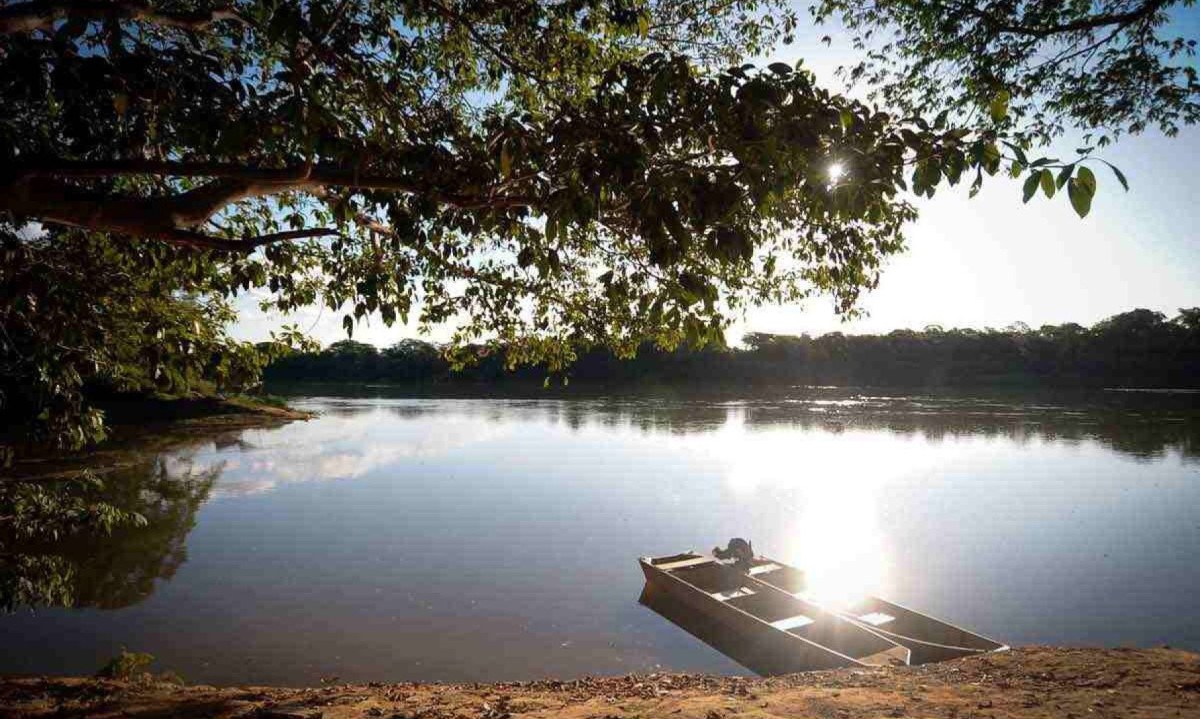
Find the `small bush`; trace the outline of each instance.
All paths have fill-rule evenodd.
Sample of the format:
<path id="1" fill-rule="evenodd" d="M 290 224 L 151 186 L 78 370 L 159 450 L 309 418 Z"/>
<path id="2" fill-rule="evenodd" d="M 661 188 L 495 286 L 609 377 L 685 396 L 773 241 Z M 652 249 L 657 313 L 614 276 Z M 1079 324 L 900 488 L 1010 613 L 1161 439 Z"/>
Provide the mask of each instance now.
<path id="1" fill-rule="evenodd" d="M 138 678 L 147 673 L 147 669 L 154 660 L 154 656 L 147 653 L 129 652 L 123 647 L 121 651 L 107 662 L 97 673 L 97 677 L 128 681 Z"/>

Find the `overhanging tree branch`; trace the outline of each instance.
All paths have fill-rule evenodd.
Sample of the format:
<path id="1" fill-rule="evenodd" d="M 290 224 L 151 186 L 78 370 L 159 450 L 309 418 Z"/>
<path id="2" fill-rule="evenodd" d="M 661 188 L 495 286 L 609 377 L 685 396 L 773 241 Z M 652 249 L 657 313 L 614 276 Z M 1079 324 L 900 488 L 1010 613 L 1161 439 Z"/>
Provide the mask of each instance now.
<path id="1" fill-rule="evenodd" d="M 264 245 L 308 237 L 339 235 L 335 229 L 317 228 L 284 231 L 241 239 L 215 237 L 192 229 L 232 202 L 277 191 L 273 187 L 226 180 L 218 180 L 190 191 L 163 197 L 138 197 L 97 195 L 61 181 L 48 178 L 33 178 L 0 187 L 0 209 L 43 222 L 163 241 L 179 245 L 236 252 L 249 252 Z"/>
<path id="2" fill-rule="evenodd" d="M 980 9 L 972 2 L 952 2 L 951 5 L 966 14 L 977 18 L 996 31 L 1006 33 L 1027 35 L 1043 38 L 1058 34 L 1096 29 L 1113 25 L 1126 26 L 1151 17 L 1171 0 L 1147 0 L 1138 6 L 1126 12 L 1097 14 L 1066 23 L 1043 25 L 1010 22 L 993 14 L 986 9 Z"/>
<path id="3" fill-rule="evenodd" d="M 34 0 L 0 8 L 0 34 L 14 34 L 30 32 L 37 30 L 52 30 L 55 22 L 65 19 L 79 19 L 87 21 L 95 21 L 112 19 L 141 21 L 191 31 L 203 31 L 215 22 L 233 21 L 245 24 L 250 24 L 238 11 L 231 6 L 204 11 L 185 12 L 181 11 L 157 10 L 149 3 L 135 0 L 91 1 L 70 1 Z"/>
<path id="4" fill-rule="evenodd" d="M 329 164 L 304 164 L 278 168 L 266 168 L 223 162 L 130 159 L 102 161 L 80 161 L 53 159 L 31 162 L 17 167 L 14 172 L 18 181 L 32 177 L 92 178 L 139 175 L 222 178 L 241 181 L 252 187 L 257 195 L 274 194 L 286 191 L 335 186 L 366 190 L 390 190 L 405 194 L 426 196 L 442 204 L 466 210 L 532 207 L 538 203 L 536 197 L 483 190 L 478 192 L 464 193 L 424 185 L 409 178 L 384 174 L 364 173 L 358 169 Z"/>
<path id="5" fill-rule="evenodd" d="M 330 228 L 311 228 L 272 233 L 241 239 L 222 238 L 190 230 L 179 230 L 169 231 L 156 238 L 180 245 L 238 253 L 248 253 L 260 247 L 275 243 L 307 238 L 340 236 L 340 231 Z"/>
<path id="6" fill-rule="evenodd" d="M 15 169 L 15 180 L 0 183 L 0 210 L 44 222 L 159 240 L 181 245 L 246 253 L 264 245 L 304 237 L 335 235 L 337 231 L 321 229 L 289 231 L 240 240 L 216 237 L 194 230 L 224 208 L 241 200 L 299 191 L 327 198 L 326 187 L 392 191 L 427 197 L 439 203 L 466 210 L 530 207 L 536 203 L 533 197 L 503 193 L 499 187 L 468 194 L 429 188 L 402 177 L 368 174 L 338 166 L 306 164 L 277 168 L 262 168 L 231 163 L 145 160 L 79 161 L 57 159 L 30 163 Z M 199 178 L 212 178 L 211 182 L 175 195 L 155 196 L 114 195 L 88 191 L 68 181 L 130 175 Z"/>

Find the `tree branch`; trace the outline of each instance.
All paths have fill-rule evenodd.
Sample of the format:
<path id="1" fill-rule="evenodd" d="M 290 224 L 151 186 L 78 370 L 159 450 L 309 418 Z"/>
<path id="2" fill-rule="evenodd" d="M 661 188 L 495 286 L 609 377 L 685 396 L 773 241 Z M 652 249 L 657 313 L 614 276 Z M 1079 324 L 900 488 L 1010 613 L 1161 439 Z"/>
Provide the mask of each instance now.
<path id="1" fill-rule="evenodd" d="M 155 238 L 176 244 L 204 249 L 211 249 L 239 253 L 248 253 L 260 247 L 280 242 L 313 237 L 340 236 L 340 232 L 332 228 L 309 228 L 271 233 L 239 240 L 217 237 L 190 230 L 178 230 L 170 231 Z"/>
<path id="2" fill-rule="evenodd" d="M 115 197 L 88 193 L 62 181 L 45 178 L 34 178 L 0 186 L 0 208 L 21 216 L 27 216 L 43 222 L 159 240 L 180 245 L 236 252 L 250 252 L 263 245 L 307 237 L 339 235 L 336 230 L 321 228 L 284 231 L 240 240 L 216 237 L 191 229 L 207 220 L 224 206 L 237 200 L 277 191 L 277 186 L 264 186 L 226 180 L 218 180 L 190 191 L 167 197 Z"/>
<path id="3" fill-rule="evenodd" d="M 396 176 L 363 173 L 356 169 L 323 163 L 315 165 L 308 164 L 279 168 L 262 168 L 232 163 L 134 159 L 103 161 L 51 160 L 32 163 L 16 167 L 15 174 L 18 180 L 36 177 L 91 178 L 136 175 L 221 178 L 243 181 L 256 196 L 288 191 L 333 186 L 372 190 L 390 190 L 406 194 L 425 196 L 443 204 L 466 210 L 530 207 L 537 205 L 536 198 L 526 195 L 513 195 L 487 191 L 474 194 L 459 193 L 423 186 L 410 179 Z"/>
<path id="4" fill-rule="evenodd" d="M 486 38 L 476 27 L 474 23 L 459 13 L 435 0 L 430 3 L 447 21 L 459 23 L 464 30 L 490 54 L 511 71 L 527 78 L 537 85 L 541 86 L 545 83 L 540 75 L 506 54 Z"/>
<path id="5" fill-rule="evenodd" d="M 226 206 L 245 199 L 298 191 L 327 198 L 327 186 L 393 191 L 432 198 L 437 202 L 465 210 L 529 207 L 536 203 L 533 197 L 501 193 L 499 186 L 477 194 L 461 194 L 423 187 L 407 179 L 393 176 L 365 174 L 338 166 L 306 164 L 280 168 L 262 168 L 215 162 L 165 161 L 136 159 L 92 162 L 67 160 L 35 162 L 16 168 L 13 179 L 0 178 L 0 210 L 44 222 L 165 241 L 181 245 L 247 253 L 262 245 L 303 237 L 337 235 L 333 230 L 298 230 L 239 240 L 214 237 L 195 230 Z M 110 177 L 124 175 L 144 175 L 168 177 L 213 177 L 212 181 L 176 195 L 158 196 L 108 195 L 89 191 L 63 180 Z"/>
<path id="6" fill-rule="evenodd" d="M 0 8 L 0 34 L 16 34 L 39 30 L 52 31 L 55 22 L 64 19 L 77 19 L 92 21 L 111 19 L 141 21 L 191 31 L 204 31 L 213 23 L 229 20 L 249 25 L 249 21 L 231 6 L 205 11 L 188 12 L 155 10 L 151 3 L 134 0 L 114 0 L 107 2 L 96 0 L 71 1 L 34 0 Z"/>
<path id="7" fill-rule="evenodd" d="M 1056 34 L 1095 29 L 1112 25 L 1118 25 L 1123 27 L 1151 16 L 1173 0 L 1146 0 L 1140 6 L 1125 12 L 1094 15 L 1070 22 L 1054 25 L 1027 25 L 1005 21 L 984 9 L 980 9 L 970 2 L 953 2 L 954 7 L 967 14 L 978 18 L 998 32 L 1028 35 L 1043 38 Z"/>

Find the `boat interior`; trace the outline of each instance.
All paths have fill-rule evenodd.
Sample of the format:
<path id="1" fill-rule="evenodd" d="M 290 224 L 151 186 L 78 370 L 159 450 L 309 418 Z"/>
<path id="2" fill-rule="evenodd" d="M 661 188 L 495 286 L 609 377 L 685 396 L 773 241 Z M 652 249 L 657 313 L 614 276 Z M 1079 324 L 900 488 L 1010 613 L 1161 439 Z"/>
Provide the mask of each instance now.
<path id="1" fill-rule="evenodd" d="M 992 651 L 1003 648 L 1002 644 L 974 633 L 877 597 L 865 597 L 847 607 L 840 609 L 839 613 L 855 621 L 869 626 L 876 631 L 890 637 L 899 637 L 922 642 L 978 652 Z M 749 573 L 754 578 L 790 593 L 804 593 L 803 571 L 767 559 L 757 558 Z"/>
<path id="2" fill-rule="evenodd" d="M 907 663 L 908 650 L 787 590 L 749 580 L 738 570 L 713 558 L 694 554 L 687 554 L 651 559 L 653 566 L 670 574 L 714 599 L 747 614 L 777 629 L 868 664 Z M 788 573 L 778 564 L 770 570 L 780 572 L 779 581 L 787 581 Z M 799 574 L 798 570 L 786 568 L 792 572 Z M 750 576 L 758 578 L 752 570 Z"/>
<path id="3" fill-rule="evenodd" d="M 966 630 L 876 597 L 868 597 L 847 608 L 847 613 L 885 634 L 917 639 L 924 642 L 984 652 L 1004 648 L 1003 644 Z"/>

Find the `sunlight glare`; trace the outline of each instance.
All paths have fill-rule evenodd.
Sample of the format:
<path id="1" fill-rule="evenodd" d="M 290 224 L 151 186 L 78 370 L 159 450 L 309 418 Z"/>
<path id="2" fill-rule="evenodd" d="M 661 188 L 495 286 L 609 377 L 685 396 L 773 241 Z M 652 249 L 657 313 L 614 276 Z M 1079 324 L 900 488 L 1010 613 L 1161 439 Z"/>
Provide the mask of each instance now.
<path id="1" fill-rule="evenodd" d="M 736 503 L 735 514 L 766 505 L 769 516 L 738 517 L 739 526 L 745 525 L 757 550 L 805 570 L 808 595 L 836 606 L 885 590 L 890 557 L 878 521 L 879 508 L 894 481 L 918 471 L 930 460 L 915 445 L 902 439 L 852 431 L 827 431 L 811 427 L 798 437 L 794 428 L 758 429 L 748 425 L 743 411 L 731 411 L 721 429 L 710 436 L 705 450 L 719 454 L 718 460 L 725 468 L 726 490 Z M 772 500 L 763 504 L 763 494 Z"/>
<path id="2" fill-rule="evenodd" d="M 844 175 L 846 171 L 842 162 L 836 161 L 829 165 L 828 172 L 829 177 L 832 184 L 836 184 Z"/>

